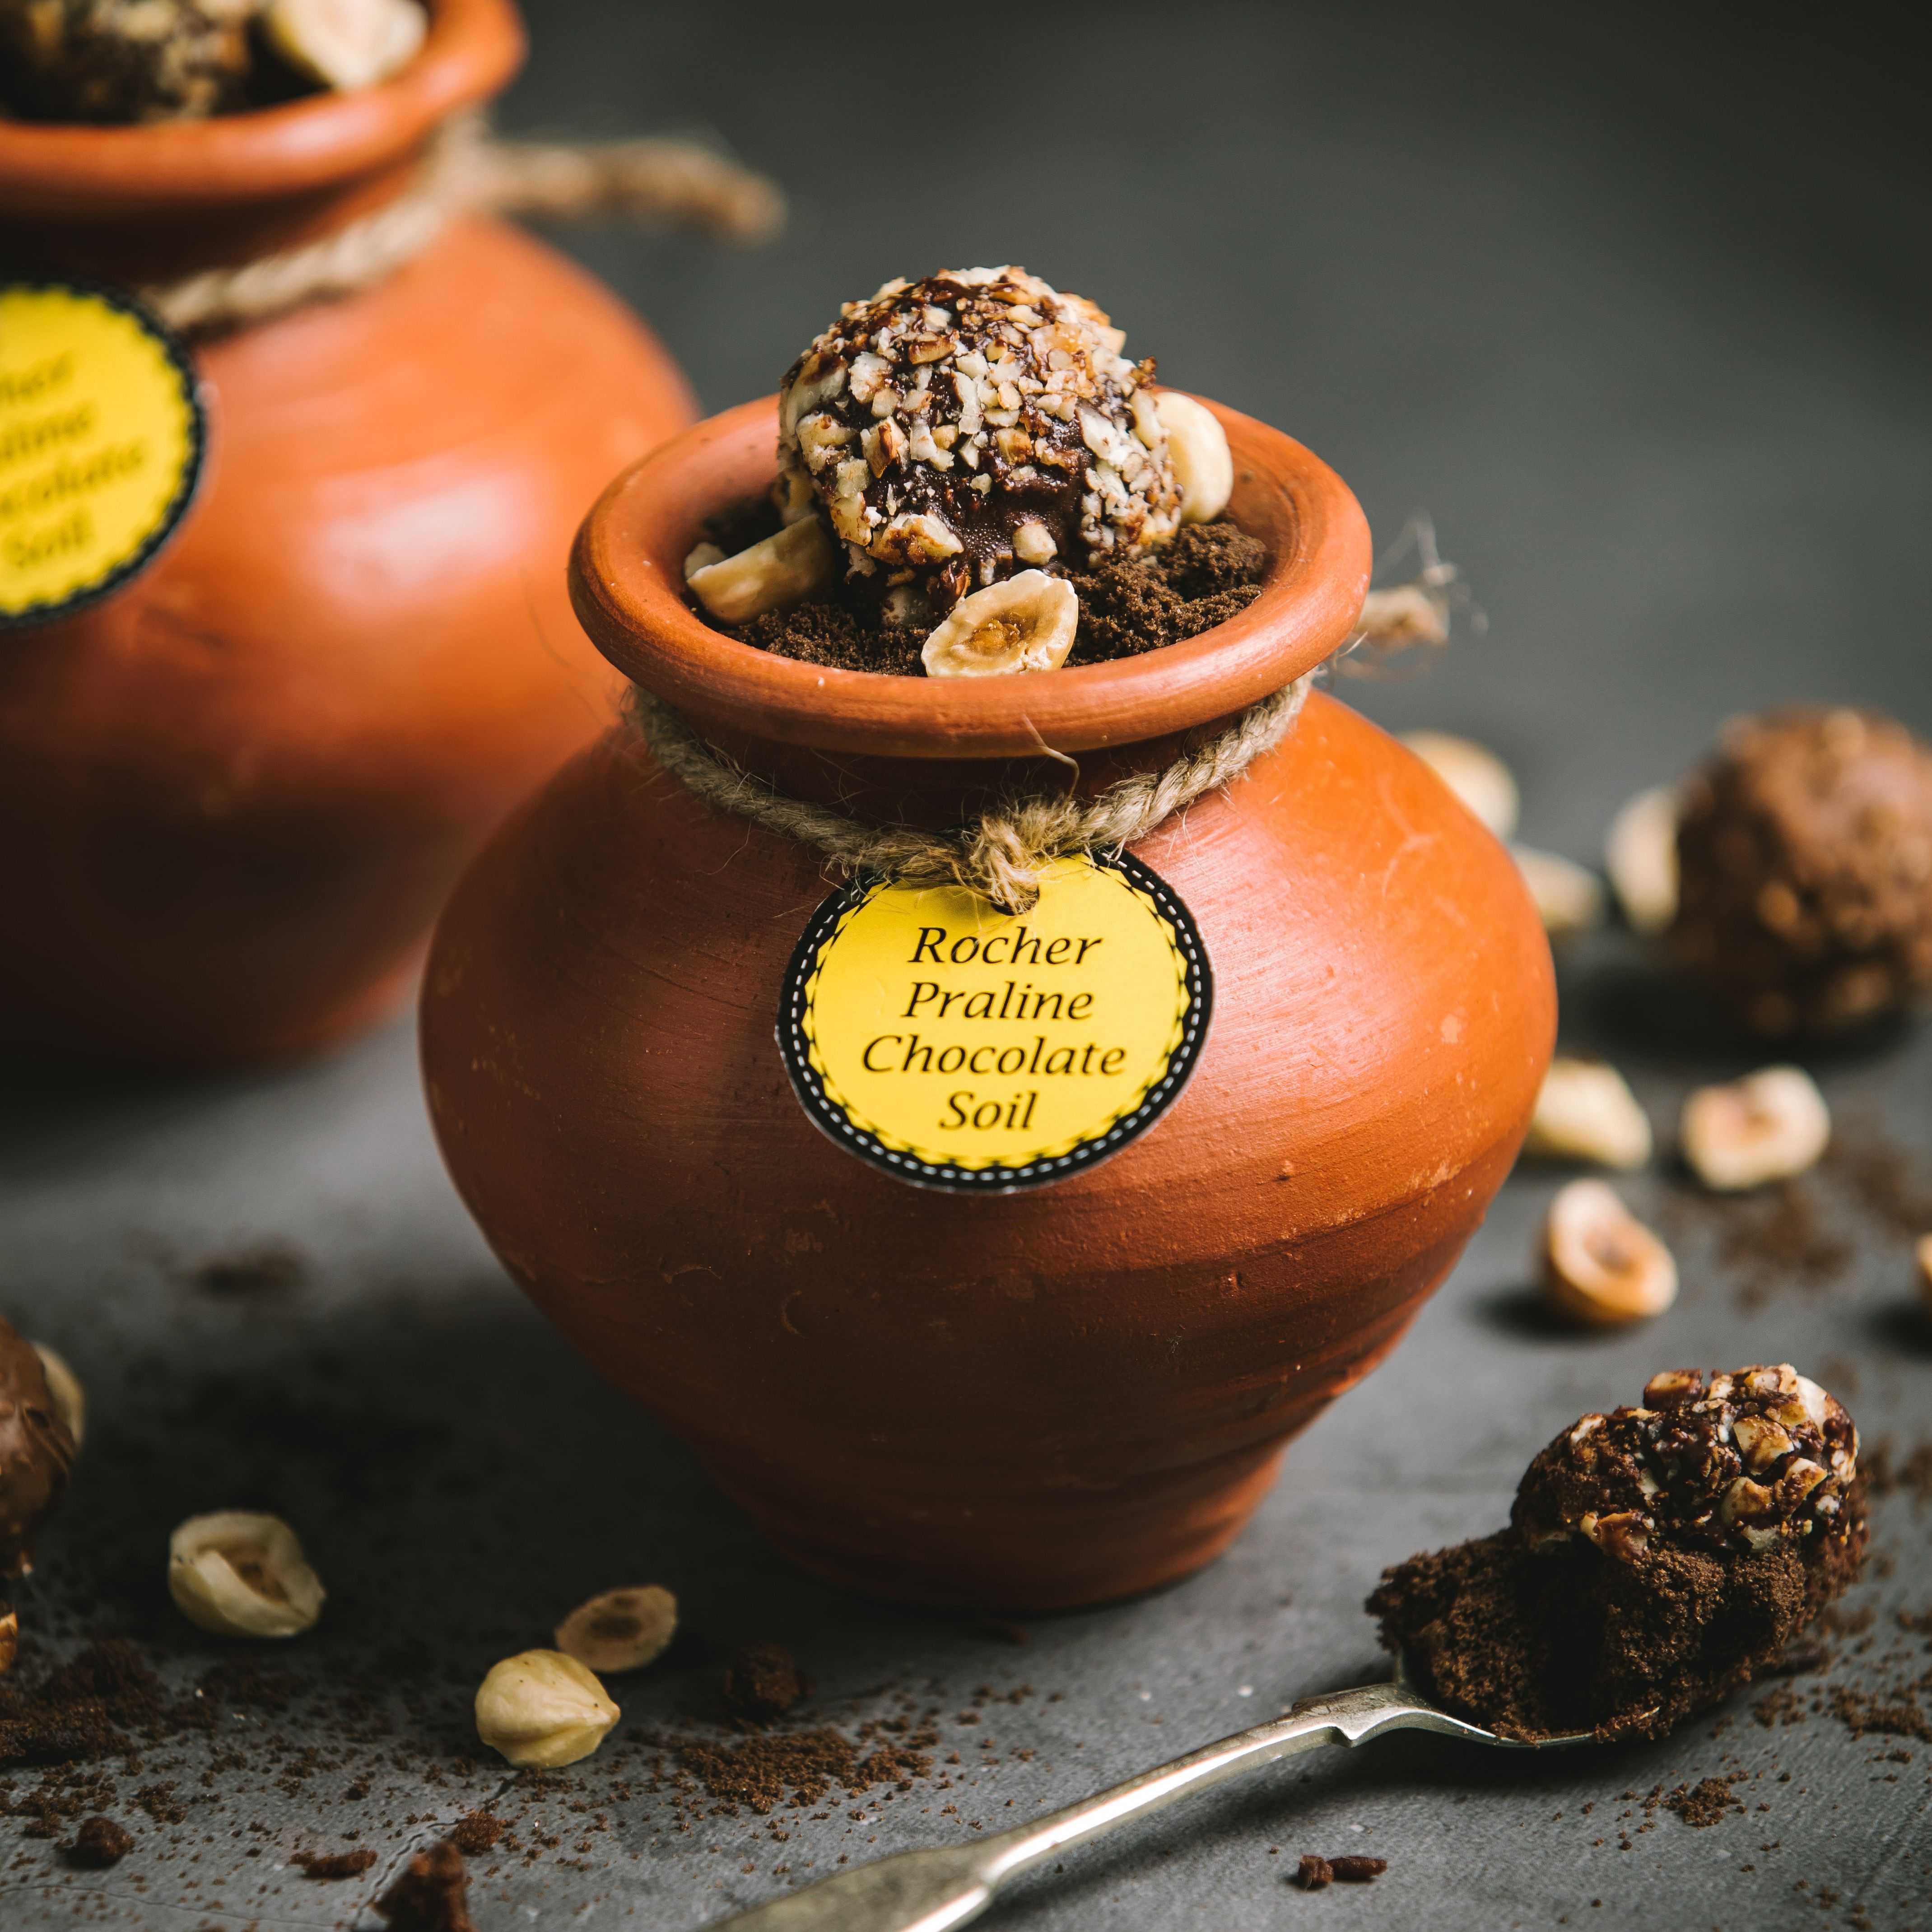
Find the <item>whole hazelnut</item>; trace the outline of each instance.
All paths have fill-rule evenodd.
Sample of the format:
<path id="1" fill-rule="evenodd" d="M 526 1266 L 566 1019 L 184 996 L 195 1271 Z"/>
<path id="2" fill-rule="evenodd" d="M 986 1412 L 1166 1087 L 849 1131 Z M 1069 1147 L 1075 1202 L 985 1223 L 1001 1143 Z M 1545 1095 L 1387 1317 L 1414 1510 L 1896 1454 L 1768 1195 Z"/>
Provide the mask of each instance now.
<path id="1" fill-rule="evenodd" d="M 476 1724 L 480 1739 L 518 1767 L 554 1768 L 572 1763 L 594 1753 L 622 1714 L 596 1675 L 574 1658 L 558 1651 L 532 1649 L 501 1660 L 490 1669 L 476 1694 Z"/>

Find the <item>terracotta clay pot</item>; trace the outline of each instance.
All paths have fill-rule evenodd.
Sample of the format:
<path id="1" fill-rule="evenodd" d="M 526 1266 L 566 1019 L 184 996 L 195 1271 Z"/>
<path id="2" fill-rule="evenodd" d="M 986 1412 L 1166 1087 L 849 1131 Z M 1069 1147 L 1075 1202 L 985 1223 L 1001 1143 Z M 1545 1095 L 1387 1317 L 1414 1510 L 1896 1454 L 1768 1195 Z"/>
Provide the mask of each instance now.
<path id="1" fill-rule="evenodd" d="M 188 1065 L 258 1059 L 320 1048 L 375 1018 L 401 997 L 449 882 L 508 805 L 609 722 L 611 679 L 570 614 L 562 566 L 581 506 L 620 464 L 691 420 L 689 392 L 658 344 L 608 292 L 549 248 L 494 220 L 461 219 L 416 260 L 374 287 L 196 345 L 212 421 L 209 472 L 172 547 L 119 592 L 70 619 L 0 635 L 0 866 L 9 915 L 0 961 L 0 1056 Z M 520 29 L 506 0 L 437 0 L 425 51 L 390 85 L 200 123 L 103 128 L 0 122 L 0 260 L 139 285 L 314 239 L 389 200 L 414 182 L 437 125 L 503 85 L 520 58 Z"/>
<path id="2" fill-rule="evenodd" d="M 699 804 L 622 733 L 583 753 L 503 827 L 460 883 L 439 928 L 425 982 L 422 1040 L 430 1108 L 454 1180 L 506 1266 L 590 1360 L 699 1447 L 722 1487 L 807 1569 L 868 1592 L 950 1604 L 1047 1608 L 1120 1598 L 1191 1571 L 1230 1542 L 1269 1484 L 1283 1443 L 1387 1354 L 1477 1226 L 1523 1134 L 1552 1040 L 1555 997 L 1547 944 L 1510 858 L 1416 758 L 1341 704 L 1317 694 L 1280 748 L 1135 848 L 1191 907 L 1213 958 L 1215 1017 L 1191 1083 L 1153 1128 L 1106 1162 L 1054 1184 L 995 1197 L 922 1192 L 846 1154 L 811 1124 L 790 1090 L 773 1037 L 781 976 L 826 881 L 811 852 Z M 681 602 L 680 562 L 701 518 L 770 478 L 776 422 L 766 401 L 704 423 L 623 476 L 585 523 L 572 566 L 580 614 L 612 660 L 757 771 L 856 812 L 950 824 L 1016 774 L 1052 781 L 1040 740 L 1078 756 L 1085 788 L 1167 761 L 1190 729 L 1222 720 L 1319 662 L 1350 631 L 1370 558 L 1364 519 L 1338 478 L 1286 436 L 1224 410 L 1239 477 L 1232 514 L 1274 553 L 1263 596 L 1238 620 L 1192 640 L 1126 661 L 1031 676 L 939 682 L 820 670 L 743 647 L 708 629 Z"/>

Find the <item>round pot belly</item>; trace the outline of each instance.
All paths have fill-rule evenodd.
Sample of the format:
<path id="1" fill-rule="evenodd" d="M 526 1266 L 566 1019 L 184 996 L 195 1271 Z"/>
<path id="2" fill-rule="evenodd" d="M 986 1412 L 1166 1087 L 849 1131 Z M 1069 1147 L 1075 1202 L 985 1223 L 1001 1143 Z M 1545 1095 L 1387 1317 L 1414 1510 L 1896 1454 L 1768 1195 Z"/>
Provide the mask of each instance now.
<path id="1" fill-rule="evenodd" d="M 726 1490 L 798 1562 L 843 1584 L 916 1600 L 1040 1608 L 1101 1601 L 1184 1575 L 1226 1546 L 1263 1493 L 1282 1444 L 1387 1353 L 1480 1220 L 1522 1134 L 1552 1040 L 1555 998 L 1546 944 L 1511 861 L 1415 759 L 1346 708 L 1318 695 L 1281 748 L 1136 848 L 1192 909 L 1216 978 L 1214 1024 L 1192 1082 L 1161 1121 L 1107 1162 L 1054 1185 L 986 1198 L 916 1190 L 849 1157 L 814 1130 L 792 1096 L 772 1039 L 780 976 L 826 881 L 802 849 L 710 812 L 656 772 L 634 739 L 614 735 L 578 758 L 504 827 L 460 884 L 440 929 L 425 986 L 422 1046 L 432 1114 L 456 1183 L 506 1264 L 590 1361 L 699 1447 Z"/>
<path id="2" fill-rule="evenodd" d="M 12 938 L 0 957 L 0 1055 L 49 1060 L 186 1064 L 256 1060 L 321 1047 L 373 1018 L 401 994 L 449 882 L 514 799 L 608 722 L 610 676 L 570 614 L 562 565 L 583 502 L 618 464 L 689 419 L 689 392 L 659 345 L 608 292 L 552 250 L 499 223 L 464 221 L 426 255 L 364 294 L 310 306 L 200 347 L 213 430 L 209 475 L 174 544 L 124 590 L 73 619 L 9 636 L 0 674 L 0 872 L 8 880 Z"/>

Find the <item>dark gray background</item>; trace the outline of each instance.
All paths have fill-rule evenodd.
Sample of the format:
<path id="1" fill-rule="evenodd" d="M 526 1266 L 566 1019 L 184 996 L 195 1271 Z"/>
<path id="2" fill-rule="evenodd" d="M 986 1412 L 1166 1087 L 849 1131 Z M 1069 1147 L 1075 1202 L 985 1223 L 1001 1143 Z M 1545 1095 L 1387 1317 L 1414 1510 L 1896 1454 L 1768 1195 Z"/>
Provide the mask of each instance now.
<path id="1" fill-rule="evenodd" d="M 478 1924 L 693 1927 L 850 1856 L 1009 1822 L 1379 1666 L 1360 1601 L 1385 1562 L 1498 1525 L 1528 1454 L 1580 1411 L 1629 1399 L 1661 1364 L 1795 1359 L 1904 1450 L 1932 1432 L 1932 1332 L 1914 1308 L 1905 1242 L 1834 1168 L 1805 1197 L 1847 1256 L 1805 1280 L 1726 1256 L 1726 1219 L 1660 1161 L 1627 1190 L 1678 1250 L 1683 1298 L 1651 1329 L 1582 1340 L 1546 1324 L 1525 1284 L 1550 1172 L 1522 1172 L 1401 1351 L 1300 1442 L 1252 1532 L 1208 1574 L 1139 1604 L 1036 1623 L 1018 1649 L 956 1619 L 868 1606 L 807 1582 L 764 1550 L 678 1445 L 596 1382 L 506 1285 L 447 1187 L 423 1121 L 407 1026 L 325 1064 L 270 1077 L 193 1083 L 12 1080 L 0 1096 L 0 1308 L 71 1356 L 94 1395 L 94 1436 L 22 1610 L 40 1640 L 130 1631 L 184 1694 L 222 1653 L 174 1620 L 158 1588 L 166 1529 L 192 1509 L 254 1502 L 297 1521 L 332 1593 L 325 1624 L 290 1654 L 308 1701 L 280 1719 L 226 1709 L 214 1739 L 167 1746 L 118 1782 L 138 1851 L 110 1874 L 79 1874 L 7 1819 L 0 1924 L 198 1928 L 352 1924 L 407 1849 L 484 1801 L 518 1822 L 518 1853 L 478 1862 Z M 1384 722 L 1463 729 L 1501 750 L 1523 782 L 1526 837 L 1587 860 L 1622 797 L 1682 768 L 1727 712 L 1798 697 L 1874 703 L 1932 730 L 1925 648 L 1927 242 L 1909 64 L 1856 35 L 1690 37 L 1675 16 L 1342 8 L 661 9 L 584 0 L 535 10 L 533 62 L 502 122 L 565 135 L 702 129 L 790 188 L 791 234 L 757 254 L 616 230 L 560 237 L 646 310 L 715 408 L 764 391 L 841 302 L 897 273 L 1010 259 L 1102 302 L 1166 376 L 1292 430 L 1350 479 L 1384 541 L 1426 506 L 1491 620 L 1418 684 L 1342 688 Z M 1630 1925 L 1932 1927 L 1925 1744 L 1754 1722 L 1748 1697 L 1660 1746 L 1530 1760 L 1420 1742 L 1306 1760 L 1078 1856 L 991 1923 L 1032 1928 Z M 617 1692 L 629 1732 L 706 1714 L 711 1645 L 775 1636 L 799 1652 L 835 1720 L 887 1713 L 902 1690 L 940 1707 L 954 1787 L 820 1807 L 824 1820 L 715 1816 L 680 1834 L 627 1741 L 539 1790 L 465 1760 L 469 1694 L 484 1668 L 597 1587 L 650 1577 L 675 1588 L 698 1639 Z M 1564 958 L 1564 1030 L 1629 1070 L 1664 1140 L 1688 1086 L 1760 1058 L 1670 993 L 1626 936 L 1602 934 Z M 1892 1034 L 1815 1063 L 1840 1119 L 1898 1147 L 1932 1193 L 1932 1039 Z M 1894 1610 L 1932 1601 L 1932 1514 L 1900 1493 L 1881 1504 L 1869 1635 L 1846 1638 L 1821 1689 L 1882 1682 Z M 1701 1832 L 1664 1814 L 1621 1850 L 1621 1793 L 1736 1770 L 1754 1809 Z M 1352 1849 L 1390 1859 L 1373 1888 L 1304 1897 L 1282 1882 L 1295 1853 Z M 353 1744 L 313 1698 L 401 1655 L 368 1692 L 394 1728 Z M 292 1851 L 349 1841 L 380 1850 L 368 1879 L 324 1886 L 287 1868 Z M 163 1778 L 185 1794 L 183 1820 L 152 1821 L 133 1796 Z M 1036 1693 L 961 1725 L 976 1689 Z M 275 1737 L 328 1760 L 298 1777 Z M 217 1746 L 249 1762 L 201 1784 Z"/>

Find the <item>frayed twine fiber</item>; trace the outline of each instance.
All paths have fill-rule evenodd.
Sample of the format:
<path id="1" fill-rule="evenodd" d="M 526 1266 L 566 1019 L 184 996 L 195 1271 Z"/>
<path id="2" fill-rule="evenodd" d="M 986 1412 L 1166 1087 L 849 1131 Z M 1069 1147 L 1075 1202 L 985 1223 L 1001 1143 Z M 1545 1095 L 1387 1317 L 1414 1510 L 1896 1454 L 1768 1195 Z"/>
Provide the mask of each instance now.
<path id="1" fill-rule="evenodd" d="M 784 224 L 784 199 L 774 183 L 690 142 L 651 139 L 568 146 L 494 140 L 478 116 L 466 114 L 448 122 L 436 136 L 418 183 L 400 198 L 311 244 L 140 290 L 143 302 L 173 328 L 190 334 L 260 322 L 310 302 L 351 293 L 377 284 L 428 249 L 454 216 L 478 208 L 537 218 L 569 219 L 622 214 L 650 223 L 687 226 L 744 244 L 768 240 Z"/>

